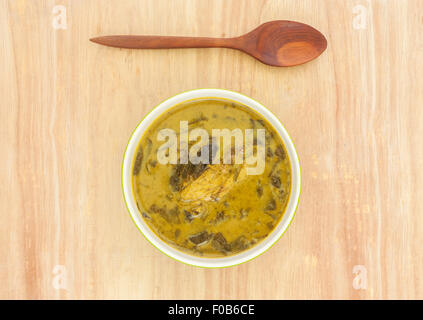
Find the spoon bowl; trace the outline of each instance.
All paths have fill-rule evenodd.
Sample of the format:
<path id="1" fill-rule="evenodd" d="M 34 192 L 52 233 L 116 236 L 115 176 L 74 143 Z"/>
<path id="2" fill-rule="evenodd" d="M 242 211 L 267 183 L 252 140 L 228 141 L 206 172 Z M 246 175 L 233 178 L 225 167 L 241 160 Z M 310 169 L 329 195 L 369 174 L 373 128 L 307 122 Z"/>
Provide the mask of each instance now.
<path id="1" fill-rule="evenodd" d="M 262 62 L 269 65 L 282 67 L 289 66 L 293 66 L 305 63 L 314 59 L 324 52 L 327 47 L 327 42 L 325 37 L 319 31 L 308 25 L 296 22 L 279 20 L 265 23 L 261 25 L 252 31 L 238 38 L 240 42 L 239 49 L 251 55 Z"/>

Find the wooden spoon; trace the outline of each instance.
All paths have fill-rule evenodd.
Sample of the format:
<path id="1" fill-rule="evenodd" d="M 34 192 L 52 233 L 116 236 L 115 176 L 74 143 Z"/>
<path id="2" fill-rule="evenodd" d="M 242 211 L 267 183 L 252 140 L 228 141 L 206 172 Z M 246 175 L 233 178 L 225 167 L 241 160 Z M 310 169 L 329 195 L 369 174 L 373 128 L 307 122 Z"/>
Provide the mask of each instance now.
<path id="1" fill-rule="evenodd" d="M 103 36 L 90 39 L 90 41 L 107 46 L 122 48 L 139 49 L 158 49 L 181 48 L 198 48 L 221 47 L 237 49 L 242 51 L 269 65 L 282 67 L 299 65 L 305 63 L 318 57 L 327 48 L 327 43 L 326 39 L 319 31 L 308 25 L 302 23 L 291 21 L 279 20 L 265 23 L 248 33 L 239 37 L 231 38 L 182 37 L 164 36 L 145 36 L 125 35 Z"/>

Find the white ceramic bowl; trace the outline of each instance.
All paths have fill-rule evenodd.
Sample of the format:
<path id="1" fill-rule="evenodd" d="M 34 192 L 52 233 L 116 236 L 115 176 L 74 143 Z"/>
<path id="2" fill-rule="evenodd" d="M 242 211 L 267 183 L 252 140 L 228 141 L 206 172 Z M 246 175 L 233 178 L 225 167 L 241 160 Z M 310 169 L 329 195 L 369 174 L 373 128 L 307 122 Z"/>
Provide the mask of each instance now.
<path id="1" fill-rule="evenodd" d="M 198 89 L 181 93 L 166 100 L 161 103 L 148 114 L 138 125 L 132 135 L 126 149 L 124 156 L 122 170 L 122 182 L 123 192 L 127 207 L 134 222 L 146 239 L 158 249 L 167 255 L 181 262 L 192 265 L 202 267 L 226 267 L 240 264 L 256 257 L 269 249 L 272 245 L 276 243 L 286 230 L 293 218 L 299 201 L 301 182 L 301 177 L 299 161 L 294 145 L 285 129 L 277 118 L 265 107 L 251 98 L 236 92 L 219 89 Z M 154 233 L 143 220 L 138 209 L 132 192 L 131 171 L 134 154 L 141 138 L 144 132 L 157 117 L 170 108 L 182 102 L 198 98 L 224 98 L 236 101 L 251 108 L 260 114 L 270 122 L 280 135 L 287 150 L 291 164 L 292 174 L 292 182 L 290 198 L 284 214 L 281 220 L 273 231 L 263 241 L 249 249 L 236 255 L 219 258 L 206 258 L 189 255 L 178 250 L 167 244 Z"/>

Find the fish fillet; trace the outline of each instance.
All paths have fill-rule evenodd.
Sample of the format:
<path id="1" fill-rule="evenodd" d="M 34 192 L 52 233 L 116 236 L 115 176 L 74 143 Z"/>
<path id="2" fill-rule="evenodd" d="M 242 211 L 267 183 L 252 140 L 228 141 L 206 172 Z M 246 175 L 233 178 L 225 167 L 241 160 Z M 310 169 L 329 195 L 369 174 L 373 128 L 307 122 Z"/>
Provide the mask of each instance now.
<path id="1" fill-rule="evenodd" d="M 196 179 L 188 183 L 180 193 L 180 201 L 187 203 L 196 203 L 202 201 L 217 201 L 227 194 L 236 184 L 245 179 L 246 175 L 246 170 L 244 166 L 239 166 L 220 164 L 218 165 L 211 165 Z"/>

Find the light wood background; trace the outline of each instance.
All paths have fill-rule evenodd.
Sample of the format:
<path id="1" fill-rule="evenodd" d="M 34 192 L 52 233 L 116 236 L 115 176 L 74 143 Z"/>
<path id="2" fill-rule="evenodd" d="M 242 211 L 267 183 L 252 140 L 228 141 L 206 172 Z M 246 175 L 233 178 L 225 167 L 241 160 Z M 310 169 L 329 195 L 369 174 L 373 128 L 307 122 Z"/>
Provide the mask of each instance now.
<path id="1" fill-rule="evenodd" d="M 251 1 L 224 0 L 120 1 L 101 0 L 49 1 L 0 0 L 0 298 L 51 299 L 121 298 L 160 299 L 282 299 L 305 298 L 350 299 L 423 298 L 423 0 L 285 0 Z M 213 270 L 191 267 L 168 258 L 153 247 L 142 237 L 127 213 L 121 190 L 121 166 L 124 149 L 133 130 L 146 113 L 163 100 L 182 91 L 204 87 L 226 88 L 249 95 L 271 109 L 285 125 L 297 147 L 302 165 L 302 194 L 297 214 L 288 231 L 273 248 L 255 260 L 236 267 Z M 89 37 L 110 34 L 144 34 L 210 36 L 234 36 L 249 31 L 261 23 L 277 19 L 295 20 L 310 24 L 323 32 L 328 38 L 328 50 L 318 59 L 305 65 L 287 69 L 267 66 L 242 53 L 226 49 L 147 50 L 141 51 L 107 48 L 88 42 Z M 55 30 L 52 26 L 54 5 L 65 5 L 67 29 Z"/>

